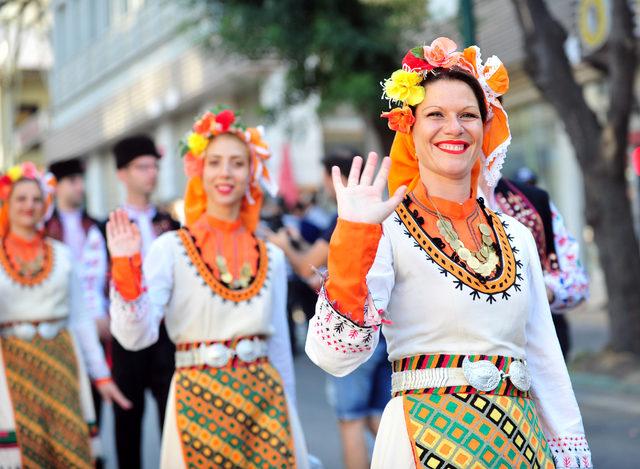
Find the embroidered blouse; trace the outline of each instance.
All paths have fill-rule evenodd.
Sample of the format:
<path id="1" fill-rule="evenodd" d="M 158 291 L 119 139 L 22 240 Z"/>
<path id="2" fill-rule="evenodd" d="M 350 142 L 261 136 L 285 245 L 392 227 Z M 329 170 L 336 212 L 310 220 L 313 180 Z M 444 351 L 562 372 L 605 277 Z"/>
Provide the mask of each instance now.
<path id="1" fill-rule="evenodd" d="M 63 319 L 68 319 L 68 326 L 78 342 L 90 376 L 94 380 L 109 377 L 110 374 L 91 314 L 85 306 L 82 288 L 68 247 L 57 241 L 38 236 L 31 240 L 26 240 L 10 232 L 2 241 L 0 248 L 0 323 L 4 324 L 25 321 L 33 322 Z M 43 263 L 41 269 L 33 275 L 26 276 L 15 267 L 22 263 L 32 261 L 43 252 Z"/>
<path id="2" fill-rule="evenodd" d="M 268 337 L 268 356 L 281 375 L 289 398 L 294 402 L 295 392 L 293 368 L 286 313 L 286 281 L 285 258 L 281 250 L 273 245 L 259 241 L 238 224 L 212 219 L 204 215 L 192 227 L 163 234 L 153 242 L 141 267 L 139 254 L 132 259 L 113 257 L 113 273 L 114 287 L 111 292 L 111 329 L 114 336 L 126 348 L 133 350 L 145 348 L 157 340 L 160 321 L 164 319 L 170 339 L 176 343 L 223 341 L 246 336 L 262 335 Z M 252 263 L 252 281 L 246 288 L 232 289 L 223 283 L 215 263 L 215 258 L 221 250 L 226 259 L 232 259 L 241 246 L 248 251 L 237 256 Z M 222 239 L 222 249 L 218 249 L 216 241 Z M 236 263 L 232 260 L 228 263 L 230 268 Z"/>
<path id="3" fill-rule="evenodd" d="M 307 338 L 306 351 L 312 361 L 336 376 L 346 375 L 369 358 L 378 340 L 380 325 L 387 341 L 388 354 L 391 361 L 422 354 L 497 355 L 526 359 L 532 376 L 532 395 L 536 403 L 543 430 L 556 457 L 568 455 L 589 456 L 581 418 L 552 322 L 537 249 L 531 233 L 521 224 L 508 216 L 495 214 L 473 199 L 457 204 L 432 197 L 433 205 L 421 184 L 381 225 L 358 224 L 340 220 L 331 241 L 326 288 L 322 290 Z M 496 272 L 488 277 L 477 275 L 464 264 L 440 238 L 436 223 L 435 206 L 445 219 L 450 220 L 463 243 L 473 252 L 480 246 L 478 224 L 489 224 L 500 262 Z M 384 310 L 384 325 L 377 309 Z"/>

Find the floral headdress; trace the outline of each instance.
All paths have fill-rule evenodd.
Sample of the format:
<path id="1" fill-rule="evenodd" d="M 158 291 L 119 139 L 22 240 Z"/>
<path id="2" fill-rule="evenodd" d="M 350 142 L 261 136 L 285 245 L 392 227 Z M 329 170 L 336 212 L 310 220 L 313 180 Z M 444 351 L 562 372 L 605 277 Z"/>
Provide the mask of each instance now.
<path id="1" fill-rule="evenodd" d="M 455 42 L 445 37 L 439 37 L 428 46 L 418 46 L 407 52 L 402 62 L 402 68 L 396 71 L 382 83 L 384 89 L 383 98 L 388 99 L 390 106 L 396 104 L 390 111 L 381 113 L 381 117 L 388 119 L 388 125 L 390 129 L 403 134 L 410 134 L 415 119 L 411 107 L 419 104 L 425 99 L 425 89 L 422 83 L 428 73 L 437 73 L 439 69 L 457 69 L 474 77 L 479 83 L 483 91 L 488 114 L 485 129 L 482 148 L 484 156 L 483 172 L 486 182 L 493 187 L 501 177 L 501 170 L 511 138 L 507 115 L 498 98 L 508 91 L 509 79 L 506 68 L 496 56 L 492 56 L 483 64 L 481 58 L 480 49 L 476 46 L 469 47 L 460 52 Z M 408 184 L 415 175 L 408 179 L 400 177 L 398 185 L 389 188 L 395 190 L 399 185 Z M 409 166 L 417 168 L 417 161 Z"/>
<path id="2" fill-rule="evenodd" d="M 187 225 L 195 222 L 206 209 L 206 198 L 201 180 L 204 164 L 204 153 L 208 145 L 213 138 L 222 134 L 232 134 L 247 144 L 250 153 L 251 179 L 241 210 L 241 216 L 248 227 L 253 230 L 257 225 L 262 198 L 261 183 L 272 196 L 277 195 L 277 186 L 271 178 L 265 163 L 270 156 L 269 146 L 264 139 L 264 132 L 262 127 L 249 128 L 243 125 L 234 112 L 230 108 L 218 107 L 207 111 L 197 119 L 192 128 L 179 143 L 179 151 L 183 159 L 185 173 L 189 179 L 185 195 L 185 212 Z"/>
<path id="3" fill-rule="evenodd" d="M 0 236 L 4 236 L 8 231 L 9 226 L 8 213 L 8 206 L 7 202 L 11 193 L 14 184 L 19 181 L 25 179 L 33 180 L 38 183 L 44 196 L 46 209 L 42 222 L 49 219 L 53 211 L 53 196 L 56 184 L 56 180 L 52 173 L 39 171 L 35 164 L 28 161 L 11 167 L 3 173 L 0 173 Z"/>

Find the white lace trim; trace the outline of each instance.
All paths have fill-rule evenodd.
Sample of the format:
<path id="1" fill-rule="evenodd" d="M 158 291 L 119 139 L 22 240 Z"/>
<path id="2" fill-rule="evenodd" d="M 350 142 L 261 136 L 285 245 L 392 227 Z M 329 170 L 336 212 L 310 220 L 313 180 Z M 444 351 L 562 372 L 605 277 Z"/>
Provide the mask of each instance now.
<path id="1" fill-rule="evenodd" d="M 145 318 L 149 312 L 149 306 L 147 296 L 148 295 L 142 294 L 135 300 L 131 301 L 126 301 L 117 290 L 116 288 L 112 286 L 110 292 L 110 314 L 114 319 L 121 320 L 128 323 L 138 323 L 145 319 Z"/>
<path id="2" fill-rule="evenodd" d="M 570 435 L 549 439 L 548 443 L 555 462 L 556 468 L 561 469 L 592 469 L 591 453 L 586 439 L 584 435 Z"/>

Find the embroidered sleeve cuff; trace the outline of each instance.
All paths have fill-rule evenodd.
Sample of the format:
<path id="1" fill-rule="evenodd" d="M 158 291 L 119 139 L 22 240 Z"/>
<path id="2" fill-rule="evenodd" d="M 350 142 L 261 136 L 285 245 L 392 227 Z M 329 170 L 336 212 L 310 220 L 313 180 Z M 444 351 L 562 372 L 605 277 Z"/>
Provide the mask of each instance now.
<path id="1" fill-rule="evenodd" d="M 336 310 L 329 301 L 323 288 L 321 289 L 316 307 L 316 312 L 312 320 L 311 327 L 321 342 L 336 352 L 341 352 L 345 354 L 364 352 L 370 351 L 375 344 L 375 340 L 377 328 L 380 323 L 376 324 L 360 325 L 356 323 Z"/>
<path id="2" fill-rule="evenodd" d="M 138 323 L 146 318 L 146 317 L 149 312 L 149 307 L 146 295 L 139 295 L 136 300 L 131 301 L 124 298 L 116 288 L 112 288 L 110 294 L 110 313 L 112 324 L 112 326 L 118 323 Z"/>
<path id="3" fill-rule="evenodd" d="M 572 435 L 549 439 L 548 443 L 555 462 L 556 468 L 561 469 L 589 469 L 593 468 L 591 460 L 591 453 L 586 438 L 582 435 Z"/>
<path id="4" fill-rule="evenodd" d="M 142 292 L 142 263 L 140 254 L 138 253 L 131 257 L 116 257 L 112 258 L 112 274 L 113 284 L 124 300 L 128 301 L 132 301 L 139 297 Z"/>
<path id="5" fill-rule="evenodd" d="M 326 285 L 328 296 L 338 304 L 341 311 L 348 313 L 355 322 L 362 324 L 364 320 L 364 313 L 368 290 L 366 282 L 366 277 L 375 260 L 379 242 L 382 235 L 382 226 L 378 224 L 370 224 L 350 222 L 339 218 L 335 230 L 331 238 L 328 259 L 329 280 Z"/>

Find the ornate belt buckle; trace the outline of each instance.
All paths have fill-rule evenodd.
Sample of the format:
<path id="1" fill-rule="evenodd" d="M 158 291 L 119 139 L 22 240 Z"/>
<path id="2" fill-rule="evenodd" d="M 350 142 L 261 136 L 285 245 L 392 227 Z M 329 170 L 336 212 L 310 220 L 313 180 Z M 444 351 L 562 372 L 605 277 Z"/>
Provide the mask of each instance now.
<path id="1" fill-rule="evenodd" d="M 57 336 L 61 329 L 60 324 L 49 322 L 43 322 L 37 325 L 37 329 L 38 333 L 43 339 L 47 340 L 51 340 Z"/>
<path id="2" fill-rule="evenodd" d="M 37 327 L 33 324 L 25 322 L 19 323 L 13 326 L 14 335 L 21 340 L 30 341 L 34 338 L 37 332 Z"/>
<path id="3" fill-rule="evenodd" d="M 202 345 L 201 348 L 203 355 L 204 362 L 209 366 L 216 368 L 219 368 L 223 366 L 228 363 L 232 356 L 232 354 L 228 347 L 222 344 L 218 343 L 207 347 L 207 346 Z"/>
<path id="4" fill-rule="evenodd" d="M 502 377 L 501 373 L 495 365 L 490 360 L 480 360 L 472 363 L 466 355 L 462 364 L 463 374 L 471 386 L 481 391 L 487 392 L 491 391 L 497 387 Z"/>
<path id="5" fill-rule="evenodd" d="M 519 360 L 515 360 L 511 362 L 508 371 L 509 379 L 514 386 L 521 391 L 525 392 L 529 390 L 531 386 L 531 376 L 525 362 Z"/>
<path id="6" fill-rule="evenodd" d="M 236 355 L 244 362 L 251 362 L 257 359 L 259 355 L 259 350 L 258 346 L 259 344 L 257 341 L 255 342 L 249 339 L 241 339 L 238 343 L 235 348 Z"/>

